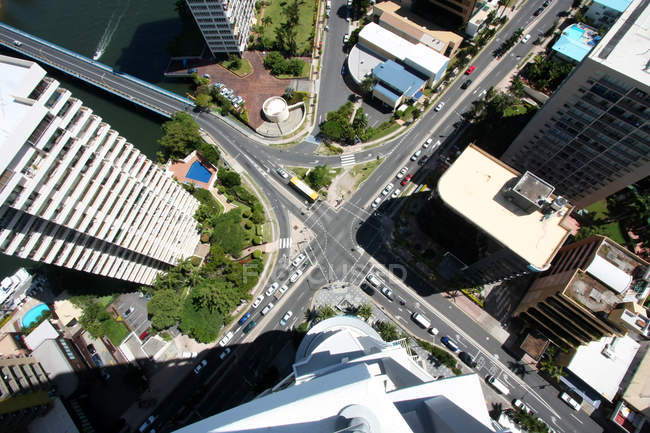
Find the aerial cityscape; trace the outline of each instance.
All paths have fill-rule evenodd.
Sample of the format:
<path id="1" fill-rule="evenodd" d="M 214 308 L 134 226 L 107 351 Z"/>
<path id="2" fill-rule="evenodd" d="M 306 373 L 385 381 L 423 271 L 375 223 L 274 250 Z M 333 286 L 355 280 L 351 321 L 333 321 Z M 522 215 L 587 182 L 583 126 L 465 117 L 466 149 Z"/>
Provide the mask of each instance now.
<path id="1" fill-rule="evenodd" d="M 0 10 L 0 433 L 412 432 L 417 433 L 650 433 L 650 0 L 71 0 L 67 2 L 4 0 Z"/>

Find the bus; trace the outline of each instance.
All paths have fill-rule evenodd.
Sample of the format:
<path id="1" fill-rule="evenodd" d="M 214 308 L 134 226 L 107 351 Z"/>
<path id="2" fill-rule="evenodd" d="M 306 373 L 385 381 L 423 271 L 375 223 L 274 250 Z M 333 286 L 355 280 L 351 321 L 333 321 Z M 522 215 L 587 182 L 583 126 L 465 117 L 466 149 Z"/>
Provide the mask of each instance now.
<path id="1" fill-rule="evenodd" d="M 495 377 L 491 375 L 490 375 L 486 377 L 486 381 L 493 387 L 502 394 L 505 395 L 509 395 L 510 392 L 508 388 L 500 381 Z"/>
<path id="2" fill-rule="evenodd" d="M 290 180 L 290 184 L 297 190 L 300 192 L 311 201 L 314 202 L 319 198 L 319 194 L 307 185 L 304 181 L 300 180 L 297 176 L 293 176 Z"/>

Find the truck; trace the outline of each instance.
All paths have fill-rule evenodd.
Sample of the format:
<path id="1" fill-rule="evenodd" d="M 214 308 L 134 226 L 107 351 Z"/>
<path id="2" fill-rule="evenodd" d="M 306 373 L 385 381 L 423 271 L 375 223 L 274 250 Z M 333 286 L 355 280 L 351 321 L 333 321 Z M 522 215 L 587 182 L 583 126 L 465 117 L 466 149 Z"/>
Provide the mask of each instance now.
<path id="1" fill-rule="evenodd" d="M 416 312 L 415 311 L 412 315 L 412 319 L 419 325 L 423 328 L 426 329 L 430 328 L 431 324 L 428 319 L 421 314 Z"/>
<path id="2" fill-rule="evenodd" d="M 318 198 L 319 194 L 311 188 L 303 181 L 296 176 L 293 176 L 290 180 L 290 184 L 297 190 L 300 192 L 307 198 L 314 203 Z"/>

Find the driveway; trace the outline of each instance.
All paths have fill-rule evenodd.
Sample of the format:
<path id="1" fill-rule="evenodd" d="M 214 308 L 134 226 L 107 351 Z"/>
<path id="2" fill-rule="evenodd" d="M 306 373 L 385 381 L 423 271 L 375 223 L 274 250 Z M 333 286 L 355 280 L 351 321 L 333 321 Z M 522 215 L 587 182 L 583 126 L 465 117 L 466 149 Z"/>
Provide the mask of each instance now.
<path id="1" fill-rule="evenodd" d="M 138 336 L 139 336 L 151 326 L 151 322 L 148 320 L 147 305 L 147 299 L 139 292 L 135 292 L 121 295 L 118 298 L 113 304 L 119 314 L 124 320 L 130 329 Z M 134 310 L 125 317 L 125 313 L 129 310 L 132 305 Z"/>

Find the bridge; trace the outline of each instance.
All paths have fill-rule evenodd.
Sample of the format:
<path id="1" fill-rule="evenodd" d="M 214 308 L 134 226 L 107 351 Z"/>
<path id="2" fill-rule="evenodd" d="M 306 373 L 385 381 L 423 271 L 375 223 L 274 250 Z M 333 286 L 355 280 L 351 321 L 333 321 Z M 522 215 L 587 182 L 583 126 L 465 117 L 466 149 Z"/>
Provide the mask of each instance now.
<path id="1" fill-rule="evenodd" d="M 105 91 L 129 101 L 168 118 L 178 111 L 182 111 L 194 105 L 193 101 L 127 74 L 121 73 L 104 64 L 17 29 L 4 23 L 0 23 L 0 45 L 4 46 L 25 56 L 100 88 Z"/>

